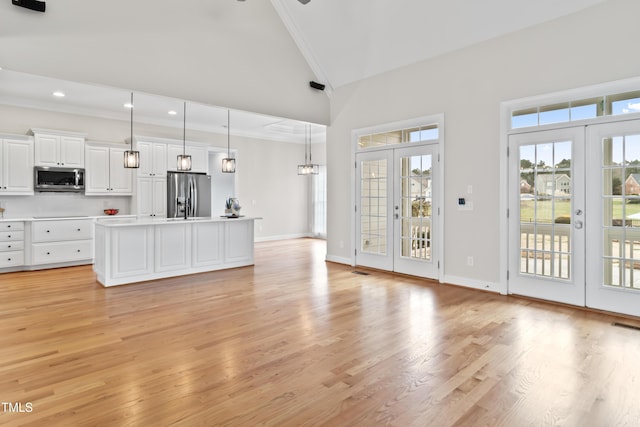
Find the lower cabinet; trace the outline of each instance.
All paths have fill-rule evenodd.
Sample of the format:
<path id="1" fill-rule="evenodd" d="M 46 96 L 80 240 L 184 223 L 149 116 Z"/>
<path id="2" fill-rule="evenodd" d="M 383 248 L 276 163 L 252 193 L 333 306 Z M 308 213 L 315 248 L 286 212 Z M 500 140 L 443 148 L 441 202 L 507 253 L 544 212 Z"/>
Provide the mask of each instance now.
<path id="1" fill-rule="evenodd" d="M 93 250 L 93 219 L 73 219 L 71 220 L 57 220 L 37 221 L 31 222 L 31 264 L 36 265 L 73 262 L 85 260 L 91 264 L 94 255 Z"/>
<path id="2" fill-rule="evenodd" d="M 0 269 L 3 268 L 22 266 L 25 260 L 24 253 L 24 222 L 16 221 L 4 222 L 0 223 Z"/>
<path id="3" fill-rule="evenodd" d="M 130 224 L 102 222 L 96 223 L 95 242 L 95 257 L 94 270 L 97 274 L 98 280 L 104 287 L 208 271 L 252 265 L 254 260 L 253 219 L 241 220 L 185 221 L 149 223 L 140 223 L 134 219 Z"/>

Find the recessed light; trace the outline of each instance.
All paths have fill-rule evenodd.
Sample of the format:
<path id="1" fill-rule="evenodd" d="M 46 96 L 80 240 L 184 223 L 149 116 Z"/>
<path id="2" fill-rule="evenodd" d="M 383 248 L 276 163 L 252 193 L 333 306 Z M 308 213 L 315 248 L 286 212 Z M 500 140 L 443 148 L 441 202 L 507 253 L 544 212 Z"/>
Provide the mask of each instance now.
<path id="1" fill-rule="evenodd" d="M 172 110 L 168 111 L 168 114 L 171 115 L 176 115 L 177 113 L 176 111 Z"/>
<path id="2" fill-rule="evenodd" d="M 129 109 L 133 108 L 133 104 L 129 103 L 125 103 L 124 106 L 125 108 L 129 108 Z"/>
<path id="3" fill-rule="evenodd" d="M 65 93 L 61 91 L 55 91 L 54 93 L 53 91 L 53 96 L 58 97 L 60 98 L 65 97 Z"/>

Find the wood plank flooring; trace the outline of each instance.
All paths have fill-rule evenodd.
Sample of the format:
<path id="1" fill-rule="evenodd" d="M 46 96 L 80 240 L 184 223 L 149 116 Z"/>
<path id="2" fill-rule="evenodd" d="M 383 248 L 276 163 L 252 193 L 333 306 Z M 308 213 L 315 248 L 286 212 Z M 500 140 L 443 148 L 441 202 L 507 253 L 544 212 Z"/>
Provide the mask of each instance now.
<path id="1" fill-rule="evenodd" d="M 640 424 L 640 331 L 612 326 L 615 321 L 634 324 L 638 321 L 378 272 L 358 276 L 351 267 L 324 262 L 324 241 L 302 239 L 256 245 L 256 266 L 104 289 L 98 284 L 90 266 L 0 275 L 0 403 L 0 425 L 14 426 L 424 426 L 630 426 Z"/>

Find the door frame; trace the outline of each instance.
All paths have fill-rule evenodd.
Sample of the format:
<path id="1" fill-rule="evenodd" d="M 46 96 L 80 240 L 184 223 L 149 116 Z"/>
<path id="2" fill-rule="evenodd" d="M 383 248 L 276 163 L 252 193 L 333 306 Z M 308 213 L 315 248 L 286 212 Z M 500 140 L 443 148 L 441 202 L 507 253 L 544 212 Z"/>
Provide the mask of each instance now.
<path id="1" fill-rule="evenodd" d="M 436 236 L 437 252 L 434 256 L 439 262 L 437 281 L 442 283 L 445 269 L 444 248 L 445 225 L 444 186 L 445 157 L 444 153 L 445 129 L 445 117 L 443 113 L 432 115 L 355 129 L 351 130 L 351 166 L 350 181 L 351 185 L 350 208 L 350 262 L 351 266 L 356 267 L 356 256 L 355 252 L 358 246 L 356 232 L 357 213 L 355 212 L 356 200 L 356 181 L 357 177 L 356 158 L 357 152 L 373 151 L 380 150 L 375 148 L 364 150 L 358 150 L 358 138 L 362 135 L 386 132 L 431 124 L 437 124 L 439 132 L 438 143 L 433 142 L 426 144 L 413 143 L 410 145 L 426 145 L 437 144 L 440 165 L 438 173 L 437 192 L 438 205 L 441 209 L 437 219 L 437 226 L 440 231 Z M 387 149 L 386 146 L 380 149 Z"/>
<path id="2" fill-rule="evenodd" d="M 640 113 L 635 113 L 616 116 L 606 116 L 574 122 L 539 126 L 532 128 L 511 129 L 511 115 L 512 111 L 557 103 L 561 103 L 574 99 L 584 99 L 601 96 L 605 94 L 630 92 L 637 90 L 640 85 L 640 77 L 626 79 L 588 86 L 512 100 L 500 102 L 500 111 L 499 178 L 500 182 L 499 197 L 499 277 L 497 282 L 499 294 L 507 295 L 508 291 L 509 267 L 509 237 L 508 228 L 509 202 L 508 195 L 509 191 L 508 149 L 509 135 L 517 133 L 527 133 L 533 130 L 546 130 L 557 129 L 579 125 L 586 125 L 608 123 L 631 120 L 640 118 Z"/>

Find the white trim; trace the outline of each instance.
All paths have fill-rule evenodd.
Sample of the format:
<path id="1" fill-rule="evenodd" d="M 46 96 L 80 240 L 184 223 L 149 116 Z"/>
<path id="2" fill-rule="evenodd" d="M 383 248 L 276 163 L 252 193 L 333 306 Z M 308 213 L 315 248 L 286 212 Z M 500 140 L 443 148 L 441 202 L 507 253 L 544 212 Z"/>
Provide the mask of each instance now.
<path id="1" fill-rule="evenodd" d="M 331 255 L 327 254 L 325 261 L 333 262 L 346 265 L 353 266 L 355 265 L 352 262 L 349 258 L 340 257 L 333 255 Z"/>
<path id="2" fill-rule="evenodd" d="M 288 31 L 291 35 L 310 68 L 320 82 L 325 85 L 324 93 L 328 96 L 330 96 L 333 90 L 331 83 L 328 79 L 326 73 L 314 56 L 313 51 L 307 43 L 303 36 L 303 33 L 299 30 L 286 5 L 284 0 L 271 0 L 272 5 L 280 17 Z"/>
<path id="3" fill-rule="evenodd" d="M 255 243 L 273 241 L 286 240 L 302 238 L 311 238 L 314 236 L 310 233 L 295 233 L 297 234 L 280 235 L 257 237 L 254 240 Z"/>
<path id="4" fill-rule="evenodd" d="M 437 145 L 439 157 L 439 173 L 438 204 L 441 212 L 438 219 L 439 233 L 437 244 L 439 248 L 437 258 L 440 262 L 437 280 L 442 284 L 445 268 L 444 252 L 445 210 L 444 198 L 445 156 L 444 144 L 445 138 L 445 113 L 438 113 L 384 124 L 355 129 L 351 130 L 351 158 L 350 169 L 351 194 L 350 213 L 351 223 L 350 254 L 350 265 L 356 266 L 355 254 L 357 238 L 356 233 L 356 216 L 355 212 L 356 198 L 356 154 L 381 150 L 423 145 Z M 438 125 L 438 140 L 433 140 L 426 142 L 421 142 L 391 145 L 379 148 L 363 149 L 358 149 L 358 136 L 386 132 L 421 126 L 429 123 Z"/>
<path id="5" fill-rule="evenodd" d="M 501 293 L 499 289 L 501 284 L 487 281 L 481 281 L 464 277 L 445 275 L 442 283 L 445 284 L 460 286 L 492 292 Z"/>

